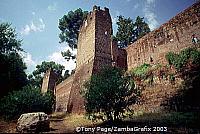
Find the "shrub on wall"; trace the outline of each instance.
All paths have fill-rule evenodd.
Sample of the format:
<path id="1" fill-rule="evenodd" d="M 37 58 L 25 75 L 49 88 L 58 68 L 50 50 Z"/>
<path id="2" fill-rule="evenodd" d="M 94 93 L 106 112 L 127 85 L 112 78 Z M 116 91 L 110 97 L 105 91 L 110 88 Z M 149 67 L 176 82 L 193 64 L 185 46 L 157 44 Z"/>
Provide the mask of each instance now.
<path id="1" fill-rule="evenodd" d="M 134 68 L 131 72 L 132 75 L 135 76 L 142 78 L 146 78 L 144 77 L 146 76 L 148 72 L 150 67 L 151 67 L 150 64 L 148 64 L 144 63 L 144 64 L 138 67 Z"/>
<path id="2" fill-rule="evenodd" d="M 43 112 L 48 113 L 52 112 L 52 108 L 54 104 L 54 99 L 55 101 L 53 94 L 50 92 L 48 92 L 44 94 L 42 94 L 39 88 L 34 88 L 31 86 L 27 86 L 22 89 L 23 90 L 15 91 L 14 91 L 10 93 L 6 96 L 0 100 L 0 114 L 6 118 L 9 119 L 17 118 L 19 116 L 24 113 L 33 112 Z"/>
<path id="3" fill-rule="evenodd" d="M 180 70 L 187 66 L 187 63 L 188 65 L 190 61 L 193 64 L 200 64 L 200 51 L 196 50 L 198 49 L 192 48 L 187 48 L 183 50 L 178 54 L 176 54 L 172 52 L 167 53 L 166 55 L 166 59 L 170 65 L 173 65 L 178 71 L 182 71 Z"/>

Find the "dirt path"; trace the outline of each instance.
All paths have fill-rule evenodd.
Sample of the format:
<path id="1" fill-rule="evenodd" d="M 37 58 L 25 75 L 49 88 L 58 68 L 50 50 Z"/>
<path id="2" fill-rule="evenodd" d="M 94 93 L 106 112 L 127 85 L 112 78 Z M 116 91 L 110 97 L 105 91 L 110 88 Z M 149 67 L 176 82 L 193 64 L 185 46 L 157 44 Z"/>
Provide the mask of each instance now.
<path id="1" fill-rule="evenodd" d="M 51 130 L 48 132 L 46 133 L 72 133 L 75 131 L 73 130 L 75 129 L 71 128 L 65 124 L 63 120 L 51 120 L 50 125 Z"/>

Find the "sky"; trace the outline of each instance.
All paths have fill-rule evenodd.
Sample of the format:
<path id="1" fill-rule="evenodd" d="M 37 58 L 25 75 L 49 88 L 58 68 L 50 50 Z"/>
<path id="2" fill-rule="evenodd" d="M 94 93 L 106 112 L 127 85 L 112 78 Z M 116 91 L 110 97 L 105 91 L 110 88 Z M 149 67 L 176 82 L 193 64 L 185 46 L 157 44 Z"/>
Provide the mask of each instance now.
<path id="1" fill-rule="evenodd" d="M 0 0 L 0 23 L 5 22 L 12 23 L 12 27 L 16 28 L 17 38 L 22 40 L 22 48 L 27 52 L 23 54 L 24 60 L 27 66 L 26 72 L 30 73 L 34 70 L 36 65 L 41 64 L 42 61 L 54 61 L 57 63 L 64 65 L 66 70 L 71 70 L 75 68 L 75 63 L 73 60 L 67 61 L 62 57 L 61 52 L 70 48 L 64 43 L 60 44 L 58 36 L 60 32 L 58 25 L 59 20 L 65 14 L 72 10 L 76 10 L 77 8 L 81 8 L 85 11 L 91 11 L 94 5 L 100 6 L 101 8 L 108 7 L 112 18 L 113 26 L 114 33 L 116 33 L 117 27 L 116 23 L 117 19 L 117 16 L 122 15 L 126 17 L 130 17 L 131 19 L 135 20 L 137 16 L 144 17 L 144 20 L 148 23 L 151 30 L 153 30 L 169 20 L 171 18 L 193 4 L 197 0 Z M 73 52 L 76 53 L 76 51 Z"/>

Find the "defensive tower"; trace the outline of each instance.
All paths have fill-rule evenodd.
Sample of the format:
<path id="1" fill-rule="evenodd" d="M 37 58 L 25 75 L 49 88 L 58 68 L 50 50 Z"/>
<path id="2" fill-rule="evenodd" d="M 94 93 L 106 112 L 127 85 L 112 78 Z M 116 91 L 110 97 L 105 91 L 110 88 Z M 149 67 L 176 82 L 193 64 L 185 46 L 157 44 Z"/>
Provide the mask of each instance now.
<path id="1" fill-rule="evenodd" d="M 80 91 L 84 82 L 89 79 L 89 77 L 97 72 L 103 67 L 112 65 L 111 48 L 112 23 L 108 8 L 104 8 L 104 10 L 100 9 L 100 7 L 94 6 L 93 11 L 88 14 L 87 18 L 80 29 L 78 40 L 77 61 L 76 69 L 70 94 L 69 99 L 67 110 L 69 112 L 81 113 L 84 112 L 84 101 L 80 94 Z"/>

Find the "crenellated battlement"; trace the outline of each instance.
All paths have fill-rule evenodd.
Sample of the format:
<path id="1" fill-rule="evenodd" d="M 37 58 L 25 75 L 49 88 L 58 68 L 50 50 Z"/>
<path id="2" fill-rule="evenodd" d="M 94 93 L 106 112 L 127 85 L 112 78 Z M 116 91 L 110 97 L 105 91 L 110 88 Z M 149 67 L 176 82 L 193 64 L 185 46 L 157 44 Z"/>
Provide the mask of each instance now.
<path id="1" fill-rule="evenodd" d="M 87 27 L 90 27 L 90 24 L 94 22 L 97 14 L 99 15 L 99 14 L 103 17 L 107 18 L 107 16 L 110 16 L 109 11 L 109 9 L 105 7 L 103 8 L 105 9 L 101 9 L 100 6 L 95 6 L 97 5 L 93 6 L 93 10 L 89 12 L 86 18 L 83 22 L 82 26 L 80 28 L 80 33 L 85 32 Z"/>

